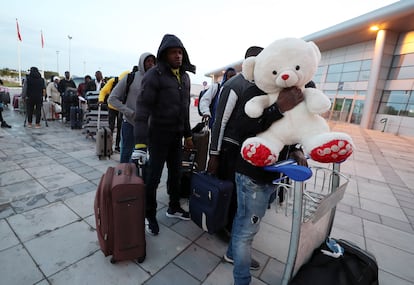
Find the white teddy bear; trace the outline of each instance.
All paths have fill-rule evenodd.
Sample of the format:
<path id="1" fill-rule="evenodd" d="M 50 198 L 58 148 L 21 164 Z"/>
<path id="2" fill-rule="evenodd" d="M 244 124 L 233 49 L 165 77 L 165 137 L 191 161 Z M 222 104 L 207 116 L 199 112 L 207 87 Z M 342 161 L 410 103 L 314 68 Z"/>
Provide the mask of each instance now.
<path id="1" fill-rule="evenodd" d="M 257 96 L 249 100 L 245 106 L 245 113 L 252 118 L 259 118 L 263 113 L 264 109 L 276 102 L 279 92 L 284 88 L 295 86 L 301 88 L 304 95 L 304 101 L 285 113 L 283 118 L 275 122 L 265 131 L 247 139 L 243 142 L 241 153 L 244 159 L 256 166 L 265 166 L 273 164 L 277 161 L 279 153 L 284 145 L 301 144 L 304 150 L 313 160 L 326 163 L 335 162 L 341 162 L 347 159 L 353 152 L 353 143 L 351 138 L 348 134 L 340 132 L 331 132 L 325 119 L 319 115 L 329 110 L 331 105 L 329 98 L 321 91 L 315 88 L 304 88 L 306 83 L 310 82 L 315 74 L 321 57 L 319 49 L 314 43 L 295 38 L 284 38 L 273 42 L 258 55 L 244 60 L 242 67 L 242 73 L 246 79 L 255 83 L 266 95 Z"/>

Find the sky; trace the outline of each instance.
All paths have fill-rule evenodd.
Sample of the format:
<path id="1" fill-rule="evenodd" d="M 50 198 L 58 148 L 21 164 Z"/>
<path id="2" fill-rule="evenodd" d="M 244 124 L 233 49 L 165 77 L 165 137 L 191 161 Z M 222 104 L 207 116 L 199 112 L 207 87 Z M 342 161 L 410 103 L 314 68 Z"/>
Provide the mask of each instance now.
<path id="1" fill-rule="evenodd" d="M 174 34 L 181 39 L 189 55 L 191 63 L 197 66 L 196 75 L 190 74 L 192 83 L 200 84 L 204 81 L 211 82 L 204 74 L 239 61 L 244 57 L 245 50 L 251 45 L 266 46 L 277 39 L 287 37 L 303 37 L 325 29 L 396 2 L 396 0 L 315 0 L 310 1 L 296 0 L 211 0 L 207 1 L 193 0 L 124 0 L 113 1 L 105 0 L 94 1 L 82 0 L 60 1 L 43 0 L 39 1 L 27 0 L 14 0 L 3 3 L 0 13 L 0 68 L 19 69 L 19 60 L 21 70 L 27 70 L 32 66 L 49 71 L 59 71 L 61 76 L 67 69 L 71 71 L 72 76 L 94 75 L 96 70 L 101 70 L 104 76 L 116 76 L 138 63 L 139 56 L 146 51 L 156 55 L 159 45 L 164 34 Z M 22 41 L 17 40 L 16 18 L 18 22 Z M 41 44 L 41 33 L 43 32 L 44 48 Z"/>

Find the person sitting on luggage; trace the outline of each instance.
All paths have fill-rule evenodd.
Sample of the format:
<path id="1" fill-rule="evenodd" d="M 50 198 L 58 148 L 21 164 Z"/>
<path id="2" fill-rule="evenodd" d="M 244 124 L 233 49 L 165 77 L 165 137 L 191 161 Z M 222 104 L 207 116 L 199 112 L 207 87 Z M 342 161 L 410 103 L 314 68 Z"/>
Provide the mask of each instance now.
<path id="1" fill-rule="evenodd" d="M 46 93 L 45 81 L 42 77 L 37 67 L 31 67 L 30 72 L 24 82 L 22 93 L 22 97 L 26 102 L 28 128 L 32 128 L 32 123 L 33 115 L 35 112 L 35 128 L 40 128 L 41 114 L 42 107 L 43 97 Z"/>
<path id="2" fill-rule="evenodd" d="M 145 179 L 146 185 L 146 204 L 147 232 L 153 235 L 159 234 L 159 226 L 156 218 L 157 210 L 157 201 L 156 194 L 165 162 L 168 168 L 167 191 L 169 198 L 168 209 L 166 213 L 167 217 L 190 221 L 190 213 L 182 208 L 180 202 L 180 176 L 182 157 L 183 139 L 184 137 L 184 148 L 193 149 L 190 121 L 190 92 L 191 82 L 187 71 L 195 73 L 195 66 L 191 64 L 186 50 L 180 39 L 174 35 L 166 34 L 162 40 L 157 53 L 157 64 L 146 72 L 142 80 L 141 91 L 136 102 L 134 134 L 135 138 L 135 149 L 131 157 L 133 161 L 145 161 L 147 157 L 147 146 L 149 151 L 148 175 Z"/>

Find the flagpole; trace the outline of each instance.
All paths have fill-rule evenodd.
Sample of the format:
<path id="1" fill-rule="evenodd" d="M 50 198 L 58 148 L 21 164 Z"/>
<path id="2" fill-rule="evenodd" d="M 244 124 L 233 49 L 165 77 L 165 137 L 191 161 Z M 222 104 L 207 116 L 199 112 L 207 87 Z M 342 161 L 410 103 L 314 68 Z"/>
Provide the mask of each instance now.
<path id="1" fill-rule="evenodd" d="M 44 66 L 44 42 L 43 33 L 41 29 L 41 42 L 42 52 L 41 56 L 42 66 L 42 76 L 44 79 L 44 71 L 45 73 Z"/>
<path id="2" fill-rule="evenodd" d="M 21 64 L 20 49 L 20 41 L 18 40 L 17 39 L 18 43 L 18 63 L 19 79 L 19 85 L 22 86 L 21 68 Z"/>
<path id="3" fill-rule="evenodd" d="M 17 49 L 18 55 L 18 63 L 19 79 L 19 83 L 20 87 L 22 85 L 21 70 L 21 64 L 20 47 L 20 42 L 22 41 L 19 28 L 18 21 L 16 17 L 17 36 L 17 41 L 18 51 Z"/>

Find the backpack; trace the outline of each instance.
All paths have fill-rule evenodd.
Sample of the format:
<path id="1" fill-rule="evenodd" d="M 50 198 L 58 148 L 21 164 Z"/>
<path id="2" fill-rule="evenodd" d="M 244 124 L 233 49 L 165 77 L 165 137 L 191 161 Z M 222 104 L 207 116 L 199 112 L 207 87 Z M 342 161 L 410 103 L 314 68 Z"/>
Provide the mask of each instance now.
<path id="1" fill-rule="evenodd" d="M 214 97 L 211 102 L 209 107 L 210 109 L 211 117 L 210 121 L 213 122 L 214 120 L 216 105 L 217 105 L 219 96 L 218 97 L 221 87 L 219 83 L 218 84 L 216 94 L 215 93 Z M 199 97 L 198 112 L 200 116 L 203 116 L 200 109 L 200 104 L 202 96 L 206 93 L 208 89 L 207 89 L 200 91 Z"/>
<path id="2" fill-rule="evenodd" d="M 128 94 L 130 86 L 131 85 L 133 81 L 135 76 L 135 72 L 130 72 L 132 73 L 128 73 L 127 78 L 127 83 L 126 87 L 125 96 L 123 100 L 122 101 L 123 104 L 125 104 L 127 99 Z M 107 104 L 107 100 L 110 94 L 115 87 L 118 83 L 119 81 L 119 77 L 115 77 L 110 92 L 105 96 L 104 103 Z"/>
<path id="3" fill-rule="evenodd" d="M 130 72 L 132 73 L 128 73 L 127 78 L 127 82 L 125 94 L 124 98 L 122 102 L 124 104 L 126 103 L 129 91 L 130 85 L 131 85 L 133 81 L 135 76 L 135 72 Z"/>

